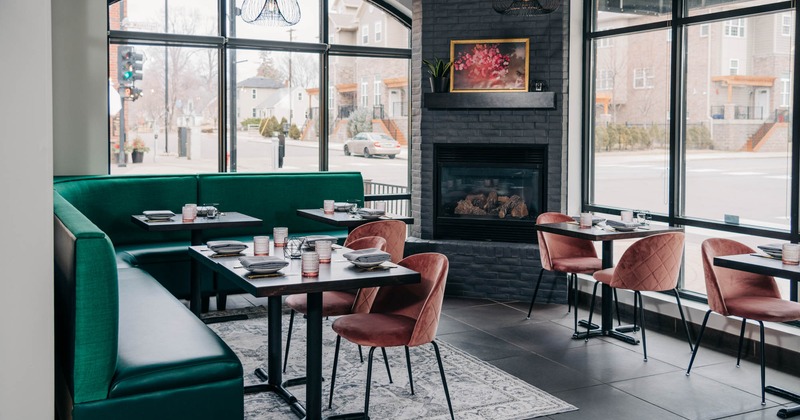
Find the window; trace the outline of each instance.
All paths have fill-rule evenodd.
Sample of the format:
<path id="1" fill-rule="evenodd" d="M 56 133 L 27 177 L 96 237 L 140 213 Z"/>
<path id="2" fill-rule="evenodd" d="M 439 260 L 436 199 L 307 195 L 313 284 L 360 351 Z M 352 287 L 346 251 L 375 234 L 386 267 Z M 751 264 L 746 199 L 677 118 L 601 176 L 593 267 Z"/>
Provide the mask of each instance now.
<path id="1" fill-rule="evenodd" d="M 745 32 L 744 19 L 740 19 L 726 20 L 724 27 L 724 32 L 725 36 L 730 37 L 745 37 Z"/>
<path id="2" fill-rule="evenodd" d="M 333 111 L 334 107 L 334 100 L 336 96 L 336 92 L 334 87 L 330 86 L 328 89 L 328 109 Z"/>
<path id="3" fill-rule="evenodd" d="M 369 44 L 369 25 L 363 25 L 361 29 L 361 36 L 362 44 L 365 45 Z"/>
<path id="4" fill-rule="evenodd" d="M 781 17 L 782 24 L 781 27 L 781 34 L 784 36 L 791 36 L 792 34 L 792 18 L 791 14 L 786 13 L 788 14 L 782 14 Z"/>
<path id="5" fill-rule="evenodd" d="M 708 37 L 709 35 L 709 24 L 703 24 L 699 26 L 700 33 L 700 37 Z"/>
<path id="6" fill-rule="evenodd" d="M 377 106 L 382 104 L 381 98 L 382 90 L 382 83 L 379 75 L 375 75 L 374 78 L 374 105 Z"/>
<path id="7" fill-rule="evenodd" d="M 732 75 L 738 75 L 739 67 L 739 60 L 737 59 L 730 59 L 729 64 L 729 74 Z"/>
<path id="8" fill-rule="evenodd" d="M 252 89 L 251 94 L 251 98 L 253 99 L 257 99 L 257 91 L 256 89 Z"/>
<path id="9" fill-rule="evenodd" d="M 654 78 L 653 73 L 651 68 L 634 68 L 633 85 L 634 89 L 649 89 L 654 87 L 653 82 Z"/>
<path id="10" fill-rule="evenodd" d="M 614 73 L 612 70 L 608 70 L 604 69 L 598 71 L 597 84 L 597 90 L 609 90 L 613 89 L 614 85 Z"/>
<path id="11" fill-rule="evenodd" d="M 368 83 L 366 78 L 362 78 L 360 91 L 361 93 L 360 98 L 361 96 L 361 104 L 360 102 L 361 107 L 367 107 L 369 104 L 368 87 Z"/>
<path id="12" fill-rule="evenodd" d="M 791 80 L 789 74 L 784 74 L 779 81 L 780 85 L 780 106 L 784 108 L 788 108 L 791 104 Z"/>
<path id="13" fill-rule="evenodd" d="M 257 110 L 256 108 L 252 108 L 251 116 L 252 118 L 256 118 L 258 116 L 257 114 Z"/>
<path id="14" fill-rule="evenodd" d="M 378 43 L 382 41 L 382 22 L 376 22 L 375 25 L 375 35 L 374 33 L 375 42 Z"/>

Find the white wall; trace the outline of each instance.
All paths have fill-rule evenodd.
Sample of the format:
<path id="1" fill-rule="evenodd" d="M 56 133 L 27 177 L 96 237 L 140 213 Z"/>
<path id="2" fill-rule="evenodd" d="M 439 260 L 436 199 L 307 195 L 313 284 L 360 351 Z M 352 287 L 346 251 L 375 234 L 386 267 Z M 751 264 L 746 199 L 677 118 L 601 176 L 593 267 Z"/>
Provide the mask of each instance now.
<path id="1" fill-rule="evenodd" d="M 52 0 L 52 20 L 53 72 L 53 99 L 54 175 L 92 175 L 108 173 L 108 126 L 107 13 L 107 2 L 94 0 L 78 0 L 62 1 Z"/>
<path id="2" fill-rule="evenodd" d="M 3 295 L 0 322 L 0 419 L 47 419 L 53 417 L 53 284 L 52 141 L 51 16 L 50 0 L 2 1 L 0 5 L 0 49 L 3 53 L 4 63 L 0 68 L 0 78 L 3 82 L 0 105 L 0 195 L 2 199 L 0 229 L 3 239 L 0 243 L 0 269 Z"/>

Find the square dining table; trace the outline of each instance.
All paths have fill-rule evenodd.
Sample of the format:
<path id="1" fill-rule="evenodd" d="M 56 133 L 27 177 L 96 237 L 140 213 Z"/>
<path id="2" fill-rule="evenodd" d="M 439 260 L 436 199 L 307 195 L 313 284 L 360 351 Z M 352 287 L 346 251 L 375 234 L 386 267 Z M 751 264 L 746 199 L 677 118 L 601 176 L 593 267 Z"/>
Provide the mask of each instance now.
<path id="1" fill-rule="evenodd" d="M 182 216 L 178 214 L 166 220 L 151 220 L 143 215 L 131 215 L 131 221 L 138 226 L 149 231 L 182 231 L 189 230 L 191 234 L 191 245 L 199 245 L 203 243 L 203 230 L 238 227 L 261 226 L 263 220 L 236 212 L 224 212 L 213 218 L 197 216 L 194 221 L 183 221 Z M 190 308 L 192 312 L 199 316 L 201 312 L 201 304 L 202 300 L 199 276 L 193 260 L 190 267 Z"/>
<path id="2" fill-rule="evenodd" d="M 536 225 L 536 229 L 544 232 L 593 241 L 602 241 L 602 269 L 613 267 L 614 262 L 613 251 L 613 240 L 641 238 L 657 234 L 671 232 L 683 232 L 683 227 L 677 227 L 654 225 L 641 226 L 632 231 L 618 231 L 605 227 L 594 225 L 589 228 L 581 228 L 577 222 L 560 222 L 562 223 L 540 224 Z M 600 336 L 611 337 L 632 344 L 638 344 L 638 340 L 618 330 L 613 328 L 613 311 L 612 307 L 613 295 L 613 290 L 608 284 L 602 284 L 602 304 L 601 308 L 602 320 L 600 328 L 574 334 L 573 338 L 590 338 Z"/>
<path id="3" fill-rule="evenodd" d="M 759 274 L 786 279 L 790 281 L 790 300 L 798 301 L 798 282 L 800 282 L 800 266 L 784 264 L 780 259 L 761 254 L 740 254 L 715 257 L 712 263 L 716 266 Z M 766 386 L 764 391 L 785 398 L 793 402 L 800 404 L 800 394 L 773 386 Z M 777 415 L 781 418 L 787 418 L 796 416 L 800 416 L 800 406 L 785 408 L 780 409 Z"/>
<path id="4" fill-rule="evenodd" d="M 414 224 L 414 218 L 406 216 L 391 214 L 387 214 L 378 218 L 365 218 L 346 212 L 325 213 L 320 207 L 316 209 L 300 209 L 296 210 L 296 215 L 306 218 L 322 222 L 337 227 L 346 227 L 350 231 L 359 226 L 372 221 L 381 220 L 399 220 L 409 224 Z"/>
<path id="5" fill-rule="evenodd" d="M 277 393 L 300 418 L 311 420 L 321 419 L 322 401 L 322 292 L 327 291 L 337 291 L 371 287 L 421 283 L 420 273 L 395 264 L 387 264 L 392 268 L 362 269 L 349 263 L 342 255 L 350 249 L 338 248 L 333 251 L 332 263 L 320 265 L 318 277 L 305 277 L 301 275 L 301 260 L 287 258 L 290 264 L 280 271 L 283 275 L 252 275 L 242 267 L 239 257 L 243 255 L 252 255 L 252 245 L 241 255 L 221 257 L 215 255 L 205 246 L 191 246 L 189 252 L 191 257 L 204 266 L 231 281 L 253 296 L 268 298 L 268 338 L 267 372 L 258 368 L 255 373 L 265 383 L 245 387 L 245 393 L 251 393 L 268 391 Z M 286 389 L 282 380 L 282 333 L 282 295 L 307 293 L 308 311 L 307 315 L 306 402 L 305 407 Z M 282 247 L 275 248 L 271 241 L 269 254 L 284 257 Z"/>

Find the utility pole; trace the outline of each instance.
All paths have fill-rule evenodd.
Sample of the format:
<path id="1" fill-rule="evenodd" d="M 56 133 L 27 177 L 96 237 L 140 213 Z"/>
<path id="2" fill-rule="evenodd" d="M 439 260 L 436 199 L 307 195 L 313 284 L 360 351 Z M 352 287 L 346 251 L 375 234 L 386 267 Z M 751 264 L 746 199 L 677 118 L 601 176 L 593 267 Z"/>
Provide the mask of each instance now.
<path id="1" fill-rule="evenodd" d="M 165 45 L 164 64 L 164 69 L 165 73 L 164 78 L 164 84 L 165 88 L 164 93 L 164 102 L 165 106 L 164 111 L 165 119 L 164 128 L 165 132 L 164 135 L 164 152 L 169 154 L 168 143 L 169 117 L 169 104 L 168 93 L 169 89 L 168 74 L 168 47 Z M 168 0 L 164 0 L 165 15 L 164 28 L 164 32 L 168 34 Z"/>

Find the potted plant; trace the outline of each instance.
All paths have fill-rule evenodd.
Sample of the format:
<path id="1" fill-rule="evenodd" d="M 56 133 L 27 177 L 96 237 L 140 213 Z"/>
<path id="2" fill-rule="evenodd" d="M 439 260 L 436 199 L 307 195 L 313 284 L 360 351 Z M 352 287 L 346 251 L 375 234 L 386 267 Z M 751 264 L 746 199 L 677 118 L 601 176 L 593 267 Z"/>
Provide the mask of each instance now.
<path id="1" fill-rule="evenodd" d="M 142 139 L 136 136 L 130 144 L 126 144 L 125 151 L 131 154 L 131 159 L 133 163 L 142 163 L 144 153 L 149 152 L 150 148 L 146 146 L 146 145 Z"/>
<path id="2" fill-rule="evenodd" d="M 449 72 L 453 62 L 451 61 L 447 61 L 434 57 L 433 60 L 422 60 L 423 64 L 427 67 L 432 92 L 439 93 L 449 92 Z"/>

